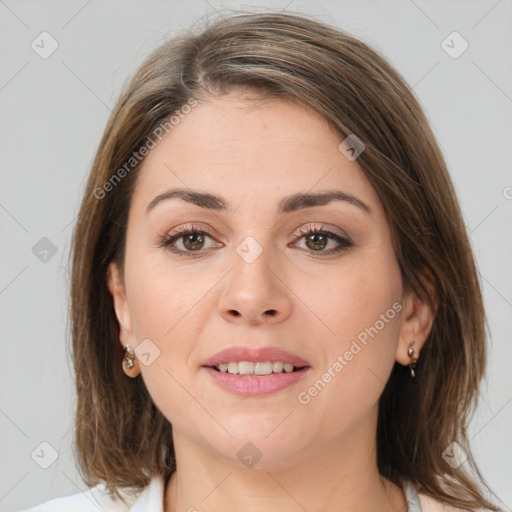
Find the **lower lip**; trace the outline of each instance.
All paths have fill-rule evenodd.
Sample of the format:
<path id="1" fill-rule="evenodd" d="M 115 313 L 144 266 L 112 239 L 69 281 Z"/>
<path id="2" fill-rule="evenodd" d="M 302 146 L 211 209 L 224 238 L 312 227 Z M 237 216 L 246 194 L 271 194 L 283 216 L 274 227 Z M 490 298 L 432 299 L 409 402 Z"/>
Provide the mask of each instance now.
<path id="1" fill-rule="evenodd" d="M 238 376 L 218 371 L 210 367 L 203 367 L 220 387 L 235 394 L 245 396 L 253 396 L 264 395 L 279 391 L 300 381 L 310 371 L 310 366 L 297 371 L 288 373 L 274 373 L 262 376 Z"/>

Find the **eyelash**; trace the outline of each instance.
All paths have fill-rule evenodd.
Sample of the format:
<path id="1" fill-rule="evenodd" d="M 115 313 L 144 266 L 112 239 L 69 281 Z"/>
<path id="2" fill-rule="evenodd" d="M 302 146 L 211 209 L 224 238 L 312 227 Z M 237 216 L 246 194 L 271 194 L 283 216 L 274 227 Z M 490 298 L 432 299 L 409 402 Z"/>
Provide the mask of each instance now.
<path id="1" fill-rule="evenodd" d="M 212 238 L 210 234 L 202 229 L 193 225 L 180 228 L 171 235 L 164 238 L 158 245 L 159 248 L 167 249 L 178 256 L 199 257 L 204 254 L 205 250 L 191 251 L 184 251 L 173 247 L 172 244 L 179 239 L 191 234 L 196 234 L 205 235 Z M 299 240 L 306 236 L 316 235 L 318 234 L 325 235 L 339 244 L 339 247 L 325 251 L 320 251 L 304 250 L 311 255 L 334 255 L 352 247 L 354 245 L 351 241 L 328 229 L 324 229 L 316 226 L 314 227 L 301 228 L 299 231 L 300 235 Z"/>

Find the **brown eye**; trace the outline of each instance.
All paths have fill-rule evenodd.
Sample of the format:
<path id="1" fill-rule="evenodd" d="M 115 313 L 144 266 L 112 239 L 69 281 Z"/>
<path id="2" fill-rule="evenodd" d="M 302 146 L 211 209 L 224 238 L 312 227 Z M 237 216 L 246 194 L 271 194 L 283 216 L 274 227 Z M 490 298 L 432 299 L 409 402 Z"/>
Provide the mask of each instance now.
<path id="1" fill-rule="evenodd" d="M 159 247 L 165 248 L 174 253 L 180 256 L 189 256 L 191 257 L 200 256 L 207 252 L 208 249 L 214 247 L 213 238 L 206 232 L 194 226 L 180 229 L 177 233 L 169 235 L 159 243 Z M 218 244 L 217 247 L 222 246 L 222 244 Z M 208 244 L 208 239 L 210 239 L 210 244 Z"/>
<path id="2" fill-rule="evenodd" d="M 307 247 L 314 251 L 319 250 L 323 250 L 327 246 L 328 240 L 326 236 L 322 234 L 318 234 L 314 233 L 306 237 L 306 243 Z"/>
<path id="3" fill-rule="evenodd" d="M 202 233 L 189 233 L 191 234 L 181 235 L 183 242 L 184 247 L 188 250 L 193 251 L 197 251 L 203 247 L 205 241 L 204 237 Z"/>
<path id="4" fill-rule="evenodd" d="M 325 256 L 337 254 L 355 245 L 348 239 L 334 232 L 327 229 L 307 227 L 300 230 L 299 233 L 302 235 L 299 240 L 300 241 L 304 240 L 305 250 L 311 254 L 325 255 Z M 331 247 L 327 248 L 330 244 L 334 245 Z"/>

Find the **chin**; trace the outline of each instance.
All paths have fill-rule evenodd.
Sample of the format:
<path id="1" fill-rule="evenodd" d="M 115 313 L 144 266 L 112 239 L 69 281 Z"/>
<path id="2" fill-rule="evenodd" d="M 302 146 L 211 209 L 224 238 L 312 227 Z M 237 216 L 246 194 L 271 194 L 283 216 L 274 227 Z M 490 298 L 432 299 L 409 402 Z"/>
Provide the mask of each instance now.
<path id="1" fill-rule="evenodd" d="M 262 469 L 281 466 L 286 462 L 303 451 L 312 440 L 305 439 L 298 430 L 293 432 L 288 429 L 282 428 L 283 425 L 277 426 L 282 419 L 277 422 L 272 423 L 272 428 L 268 427 L 269 423 L 265 422 L 259 425 L 254 422 L 250 425 L 240 426 L 237 430 L 232 429 L 233 439 L 228 435 L 203 438 L 203 443 L 207 445 L 215 452 L 227 460 L 230 464 L 241 465 L 248 467 L 256 466 Z"/>

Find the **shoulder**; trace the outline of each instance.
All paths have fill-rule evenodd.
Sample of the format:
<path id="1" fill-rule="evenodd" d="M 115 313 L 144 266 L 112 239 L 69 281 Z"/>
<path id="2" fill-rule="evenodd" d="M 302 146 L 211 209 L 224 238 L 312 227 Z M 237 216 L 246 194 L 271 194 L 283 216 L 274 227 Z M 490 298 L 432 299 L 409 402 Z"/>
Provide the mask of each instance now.
<path id="1" fill-rule="evenodd" d="M 402 483 L 402 487 L 406 497 L 408 509 L 409 512 L 465 512 L 464 510 L 445 503 L 419 490 L 416 484 L 408 480 L 404 480 Z"/>
<path id="2" fill-rule="evenodd" d="M 465 512 L 463 509 L 457 508 L 437 500 L 432 497 L 427 495 L 420 492 L 418 495 L 421 508 L 421 512 Z"/>
<path id="3" fill-rule="evenodd" d="M 151 484 L 138 494 L 129 494 L 121 491 L 124 500 L 116 499 L 110 496 L 103 483 L 96 486 L 86 491 L 60 498 L 56 498 L 21 512 L 98 512 L 99 509 L 103 512 L 129 512 L 134 504 L 142 500 L 144 502 L 150 501 L 158 503 L 163 497 L 162 483 L 160 477 L 153 477 Z"/>

